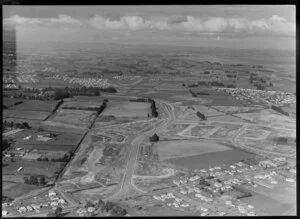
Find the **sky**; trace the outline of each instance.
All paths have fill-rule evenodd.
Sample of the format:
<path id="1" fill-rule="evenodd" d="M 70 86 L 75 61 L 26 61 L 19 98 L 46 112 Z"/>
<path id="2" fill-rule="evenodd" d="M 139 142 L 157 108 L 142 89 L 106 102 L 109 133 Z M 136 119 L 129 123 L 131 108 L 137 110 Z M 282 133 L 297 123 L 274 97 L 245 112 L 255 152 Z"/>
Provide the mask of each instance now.
<path id="1" fill-rule="evenodd" d="M 104 43 L 108 42 L 138 44 L 160 44 L 171 45 L 243 48 L 249 48 L 295 49 L 296 35 L 295 6 L 291 5 L 178 5 L 158 6 L 152 5 L 150 6 L 3 6 L 3 21 L 4 27 L 11 26 L 16 26 L 18 42 L 47 42 Z"/>

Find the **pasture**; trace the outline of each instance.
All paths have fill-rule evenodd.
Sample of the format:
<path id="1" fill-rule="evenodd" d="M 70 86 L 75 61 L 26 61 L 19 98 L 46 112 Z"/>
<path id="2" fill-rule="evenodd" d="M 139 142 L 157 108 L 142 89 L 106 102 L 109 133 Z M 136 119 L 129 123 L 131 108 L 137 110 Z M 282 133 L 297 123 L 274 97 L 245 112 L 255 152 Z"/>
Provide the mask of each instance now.
<path id="1" fill-rule="evenodd" d="M 3 110 L 3 117 L 4 119 L 8 118 L 25 119 L 34 120 L 38 120 L 42 121 L 46 119 L 50 114 L 49 112 L 39 111 L 17 110 Z"/>
<path id="2" fill-rule="evenodd" d="M 155 146 L 158 152 L 160 159 L 161 160 L 165 160 L 177 158 L 203 154 L 221 151 L 228 150 L 229 150 L 229 148 L 225 146 L 213 142 L 205 141 L 182 141 L 178 140 L 180 141 L 162 141 L 155 144 Z"/>
<path id="3" fill-rule="evenodd" d="M 132 102 L 122 101 L 118 102 L 114 101 L 110 101 L 108 104 L 107 108 L 102 112 L 102 115 L 105 116 L 111 115 L 117 117 L 147 117 L 149 113 L 151 116 L 150 108 L 150 104 L 148 103 Z"/>
<path id="4" fill-rule="evenodd" d="M 22 104 L 17 105 L 12 108 L 12 109 L 22 111 L 35 111 L 52 112 L 56 107 L 56 105 L 60 102 L 58 101 L 49 101 L 31 100 L 24 100 Z"/>
<path id="5" fill-rule="evenodd" d="M 102 103 L 103 102 L 88 101 L 82 100 L 78 100 L 76 101 L 68 101 L 64 103 L 63 102 L 62 108 L 65 109 L 69 109 L 86 110 L 92 110 L 96 111 L 99 110 Z"/>
<path id="6" fill-rule="evenodd" d="M 40 161 L 19 160 L 18 162 L 5 162 L 9 165 L 3 167 L 2 170 L 2 174 L 5 175 L 11 175 L 13 174 L 25 176 L 38 175 L 43 175 L 49 178 L 54 179 L 56 173 L 58 172 L 64 167 L 65 163 L 61 162 L 41 161 Z M 22 166 L 23 168 L 18 174 L 17 172 L 18 168 Z"/>
<path id="7" fill-rule="evenodd" d="M 76 110 L 60 109 L 56 114 L 53 119 L 52 121 L 61 123 L 65 124 L 69 124 L 77 126 L 87 126 L 93 121 L 96 116 L 96 112 L 92 111 L 82 110 Z"/>
<path id="8" fill-rule="evenodd" d="M 207 168 L 210 166 L 219 166 L 224 165 L 228 166 L 243 159 L 248 158 L 254 157 L 255 155 L 236 149 L 233 149 L 229 150 L 224 150 L 215 152 L 200 154 L 202 155 L 195 155 L 179 158 L 167 160 L 171 163 L 177 165 L 181 167 L 184 167 L 192 169 L 198 169 Z"/>

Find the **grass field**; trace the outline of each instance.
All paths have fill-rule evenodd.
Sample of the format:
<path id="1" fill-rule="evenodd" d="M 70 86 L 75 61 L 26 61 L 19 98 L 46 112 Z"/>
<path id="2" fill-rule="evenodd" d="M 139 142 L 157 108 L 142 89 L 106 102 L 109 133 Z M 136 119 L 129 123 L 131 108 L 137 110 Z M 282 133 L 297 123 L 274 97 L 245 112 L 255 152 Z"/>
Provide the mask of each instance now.
<path id="1" fill-rule="evenodd" d="M 215 143 L 207 141 L 163 141 L 155 144 L 156 149 L 157 148 L 159 156 L 161 160 L 165 160 L 175 158 L 190 156 L 195 155 L 199 155 L 209 153 L 226 150 L 229 150 L 229 148 L 225 146 Z"/>
<path id="2" fill-rule="evenodd" d="M 112 115 L 116 117 L 147 117 L 148 113 L 151 114 L 150 111 L 150 105 L 149 103 L 129 102 L 125 101 L 115 102 L 111 101 L 108 103 L 108 107 L 102 112 L 102 115 L 106 116 L 108 115 Z"/>
<path id="3" fill-rule="evenodd" d="M 27 129 L 29 130 L 25 130 L 22 132 L 15 134 L 15 138 L 14 138 L 17 144 L 39 145 L 47 144 L 56 145 L 77 145 L 81 139 L 81 135 L 73 133 L 69 133 L 65 132 L 61 133 L 62 132 L 51 132 L 57 134 L 58 135 L 54 138 L 46 142 L 37 140 L 38 136 L 36 135 L 42 135 L 49 134 L 49 132 L 47 131 L 40 131 L 32 129 Z M 32 137 L 28 140 L 25 140 L 24 138 L 30 136 Z"/>
<path id="4" fill-rule="evenodd" d="M 255 155 L 239 150 L 235 149 L 231 149 L 233 150 L 226 150 L 198 155 L 191 156 L 169 160 L 171 163 L 182 167 L 186 167 L 192 169 L 198 169 L 207 168 L 210 166 L 219 166 L 224 164 L 226 165 L 230 165 L 243 159 L 250 157 L 254 157 Z"/>
<path id="5" fill-rule="evenodd" d="M 11 107 L 12 106 L 16 103 L 21 101 L 25 102 L 23 101 L 25 100 L 12 98 L 4 97 L 3 96 L 2 102 L 3 100 L 2 105 L 6 105 L 7 107 Z"/>
<path id="6" fill-rule="evenodd" d="M 24 100 L 22 104 L 17 105 L 13 107 L 14 110 L 27 111 L 37 111 L 52 112 L 55 108 L 59 101 L 48 101 L 30 100 Z"/>
<path id="7" fill-rule="evenodd" d="M 30 192 L 37 189 L 38 188 L 37 186 L 24 184 L 19 183 L 14 186 L 8 189 L 3 189 L 1 194 L 7 196 L 11 198 L 15 198 L 22 195 Z"/>
<path id="8" fill-rule="evenodd" d="M 87 110 L 87 108 L 92 108 L 96 111 L 99 110 L 100 106 L 101 106 L 102 102 L 98 102 L 89 100 L 85 100 L 81 99 L 83 100 L 72 101 L 68 101 L 64 103 L 63 102 L 62 108 L 64 109 L 73 108 L 81 110 Z"/>
<path id="9" fill-rule="evenodd" d="M 82 110 L 70 110 L 62 109 L 64 110 L 59 110 L 52 120 L 55 122 L 59 122 L 61 123 L 74 125 L 81 126 L 87 126 L 92 122 L 96 115 L 96 112 L 92 111 Z"/>
<path id="10" fill-rule="evenodd" d="M 3 110 L 3 117 L 4 119 L 9 118 L 24 119 L 35 120 L 39 120 L 41 121 L 46 119 L 50 114 L 49 112 L 40 111 L 36 111 L 20 110 Z"/>
<path id="11" fill-rule="evenodd" d="M 13 162 L 5 162 L 9 165 L 3 167 L 2 170 L 2 174 L 5 175 L 9 175 L 14 174 L 26 176 L 35 175 L 43 175 L 47 177 L 52 178 L 55 176 L 55 172 L 59 171 L 64 167 L 65 163 L 61 162 L 41 161 L 35 161 L 19 160 L 21 161 Z M 24 168 L 18 173 L 17 174 L 17 169 L 22 166 Z"/>

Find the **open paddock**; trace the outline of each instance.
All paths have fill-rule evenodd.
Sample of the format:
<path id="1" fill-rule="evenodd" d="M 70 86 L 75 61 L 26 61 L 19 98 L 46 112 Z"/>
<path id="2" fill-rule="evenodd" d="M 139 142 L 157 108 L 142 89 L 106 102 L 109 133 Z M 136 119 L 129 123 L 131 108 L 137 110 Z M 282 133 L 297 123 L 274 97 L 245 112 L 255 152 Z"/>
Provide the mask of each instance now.
<path id="1" fill-rule="evenodd" d="M 63 145 L 45 144 L 19 144 L 14 147 L 19 148 L 23 148 L 31 150 L 37 149 L 37 150 L 54 151 L 68 151 L 73 150 L 77 147 L 74 145 Z"/>
<path id="2" fill-rule="evenodd" d="M 17 184 L 7 189 L 3 189 L 2 191 L 2 195 L 12 198 L 17 198 L 19 196 L 24 195 L 31 192 L 32 191 L 38 189 L 38 187 L 33 185 L 30 185 L 22 183 L 17 183 Z"/>
<path id="3" fill-rule="evenodd" d="M 61 123 L 74 125 L 83 127 L 82 126 L 86 127 L 87 126 L 94 120 L 96 116 L 96 112 L 84 110 L 70 110 L 62 109 L 64 110 L 59 110 L 54 117 L 52 121 Z"/>
<path id="4" fill-rule="evenodd" d="M 216 152 L 202 154 L 200 155 L 189 156 L 175 159 L 171 159 L 167 161 L 169 162 L 180 167 L 183 167 L 193 169 L 198 169 L 207 168 L 210 166 L 220 166 L 224 164 L 227 166 L 246 158 L 250 158 L 255 157 L 255 155 L 241 150 L 235 149 L 232 149 L 228 150 L 224 150 Z"/>
<path id="5" fill-rule="evenodd" d="M 60 101 L 49 101 L 31 100 L 24 100 L 22 104 L 17 105 L 12 108 L 12 109 L 22 111 L 36 111 L 51 112 L 54 110 L 59 102 Z"/>
<path id="6" fill-rule="evenodd" d="M 185 157 L 189 156 L 198 155 L 209 153 L 226 150 L 229 150 L 229 148 L 225 146 L 213 142 L 207 141 L 184 141 L 177 140 L 173 141 L 162 141 L 155 144 L 155 146 L 158 152 L 160 160 L 165 160 L 177 158 L 181 157 Z"/>
<path id="7" fill-rule="evenodd" d="M 63 102 L 62 109 L 69 109 L 86 110 L 92 110 L 96 111 L 99 110 L 102 103 L 103 102 L 86 101 L 81 100 L 79 101 L 68 101 L 64 103 Z"/>
<path id="8" fill-rule="evenodd" d="M 86 102 L 94 104 L 102 104 L 102 102 L 105 98 L 102 96 L 74 96 L 73 98 L 75 101 Z"/>
<path id="9" fill-rule="evenodd" d="M 13 174 L 25 176 L 38 175 L 43 175 L 49 178 L 54 179 L 56 171 L 58 173 L 65 165 L 65 163 L 61 162 L 41 161 L 40 161 L 39 161 L 17 160 L 19 161 L 13 162 L 7 162 L 8 165 L 3 167 L 2 170 L 2 174 L 5 175 L 15 175 Z M 23 169 L 18 173 L 17 171 L 19 167 L 23 167 Z"/>
<path id="10" fill-rule="evenodd" d="M 4 119 L 8 118 L 25 119 L 41 121 L 45 120 L 50 114 L 49 112 L 38 111 L 34 111 L 18 110 L 3 110 L 3 117 Z"/>
<path id="11" fill-rule="evenodd" d="M 111 115 L 117 117 L 147 117 L 149 113 L 151 116 L 150 109 L 150 105 L 149 103 L 131 102 L 124 101 L 120 102 L 110 101 L 108 104 L 107 108 L 102 112 L 102 115 L 105 116 Z"/>
<path id="12" fill-rule="evenodd" d="M 2 104 L 3 106 L 5 105 L 7 107 L 11 107 L 15 105 L 17 103 L 22 101 L 23 103 L 24 101 L 25 100 L 13 98 L 3 97 L 2 102 L 3 100 Z"/>
<path id="13" fill-rule="evenodd" d="M 15 140 L 16 144 L 29 145 L 52 145 L 61 146 L 63 147 L 64 145 L 69 146 L 74 146 L 78 144 L 81 139 L 82 136 L 78 134 L 72 133 L 63 133 L 55 131 L 51 132 L 47 131 L 42 131 L 30 129 L 28 129 L 15 135 Z M 38 135 L 44 136 L 45 135 L 51 133 L 58 135 L 48 141 L 42 141 L 38 140 Z M 29 140 L 23 139 L 29 136 L 31 136 Z"/>

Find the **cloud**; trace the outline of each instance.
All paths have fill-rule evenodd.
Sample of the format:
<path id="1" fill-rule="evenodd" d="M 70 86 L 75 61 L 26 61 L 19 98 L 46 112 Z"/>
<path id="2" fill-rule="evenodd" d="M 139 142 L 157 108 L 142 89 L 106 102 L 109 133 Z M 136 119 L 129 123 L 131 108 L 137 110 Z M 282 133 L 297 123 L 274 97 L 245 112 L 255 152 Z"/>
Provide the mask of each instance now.
<path id="1" fill-rule="evenodd" d="M 21 17 L 17 15 L 13 16 L 9 18 L 5 18 L 3 21 L 3 24 L 6 25 L 17 25 L 34 24 L 38 24 L 40 23 L 40 19 L 36 18 L 29 18 Z"/>
<path id="2" fill-rule="evenodd" d="M 50 18 L 50 22 L 53 23 L 59 23 L 74 24 L 81 24 L 81 21 L 70 16 L 62 14 L 58 15 L 58 18 Z"/>
<path id="3" fill-rule="evenodd" d="M 16 15 L 3 20 L 3 24 L 32 25 L 74 25 L 74 26 L 78 25 L 95 28 L 100 31 L 103 30 L 115 30 L 138 31 L 142 30 L 171 31 L 174 33 L 205 35 L 229 36 L 250 35 L 266 35 L 295 36 L 296 23 L 290 23 L 286 21 L 286 19 L 277 15 L 274 15 L 267 19 L 250 20 L 242 17 L 203 17 L 187 16 L 155 17 L 145 18 L 141 16 L 133 15 L 122 16 L 114 19 L 96 15 L 88 19 L 77 19 L 67 15 L 61 14 L 54 18 L 27 18 Z"/>

